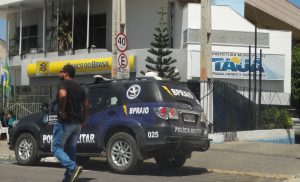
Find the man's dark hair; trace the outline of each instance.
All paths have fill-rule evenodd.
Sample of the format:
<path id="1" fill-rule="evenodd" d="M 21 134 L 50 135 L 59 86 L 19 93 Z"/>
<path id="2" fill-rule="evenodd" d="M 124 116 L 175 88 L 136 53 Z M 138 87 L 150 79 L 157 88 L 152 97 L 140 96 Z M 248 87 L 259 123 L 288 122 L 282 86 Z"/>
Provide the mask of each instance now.
<path id="1" fill-rule="evenodd" d="M 70 65 L 72 64 L 68 64 L 63 67 L 63 71 L 67 72 L 69 75 L 69 77 L 74 78 L 75 74 L 75 70 L 74 66 Z"/>

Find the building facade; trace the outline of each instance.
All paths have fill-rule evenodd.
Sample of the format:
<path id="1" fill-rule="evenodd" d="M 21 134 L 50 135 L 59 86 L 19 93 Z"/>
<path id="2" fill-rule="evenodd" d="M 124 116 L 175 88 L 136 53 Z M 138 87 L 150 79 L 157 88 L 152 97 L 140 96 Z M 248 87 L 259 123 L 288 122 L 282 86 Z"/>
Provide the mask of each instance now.
<path id="1" fill-rule="evenodd" d="M 261 28 L 281 30 L 288 30 L 292 32 L 293 45 L 294 44 L 300 43 L 300 9 L 291 3 L 287 0 L 275 0 L 277 1 L 269 0 L 245 0 L 245 18 L 252 22 L 255 26 L 256 25 Z"/>
<path id="2" fill-rule="evenodd" d="M 9 44 L 11 60 L 11 70 L 15 78 L 14 85 L 20 88 L 20 94 L 23 88 L 34 86 L 42 87 L 39 95 L 50 95 L 50 98 L 55 98 L 55 92 L 58 72 L 63 65 L 67 63 L 74 64 L 79 74 L 76 78 L 81 82 L 90 82 L 93 74 L 101 74 L 110 78 L 111 72 L 113 39 L 112 26 L 112 0 L 75 0 L 50 0 L 46 1 L 38 0 L 7 0 L 0 3 L 1 14 L 8 20 Z M 170 49 L 174 52 L 170 55 L 177 60 L 176 65 L 183 82 L 191 80 L 199 80 L 200 70 L 200 41 L 201 7 L 199 1 L 175 0 L 126 0 L 126 34 L 128 38 L 128 49 L 127 54 L 129 58 L 131 76 L 141 76 L 140 71 L 145 69 L 145 58 L 150 55 L 147 51 L 150 47 L 150 43 L 154 40 L 153 35 L 155 29 L 158 25 L 159 19 L 158 11 L 162 6 L 166 11 L 166 21 L 168 25 L 170 37 Z M 239 86 L 248 86 L 249 65 L 253 75 L 254 54 L 255 26 L 228 6 L 212 6 L 212 45 L 213 57 L 212 64 L 213 78 L 235 84 Z M 291 53 L 292 31 L 258 29 L 258 50 L 262 50 L 263 56 L 262 63 L 263 73 L 262 88 L 266 93 L 277 92 L 283 102 L 274 104 L 288 105 L 291 91 Z M 57 22 L 67 21 L 74 15 L 74 22 L 72 51 L 58 51 L 60 46 L 57 42 Z M 249 64 L 249 45 L 252 46 L 251 60 Z"/>
<path id="3" fill-rule="evenodd" d="M 2 64 L 5 59 L 6 57 L 6 42 L 5 41 L 0 39 L 0 60 Z"/>

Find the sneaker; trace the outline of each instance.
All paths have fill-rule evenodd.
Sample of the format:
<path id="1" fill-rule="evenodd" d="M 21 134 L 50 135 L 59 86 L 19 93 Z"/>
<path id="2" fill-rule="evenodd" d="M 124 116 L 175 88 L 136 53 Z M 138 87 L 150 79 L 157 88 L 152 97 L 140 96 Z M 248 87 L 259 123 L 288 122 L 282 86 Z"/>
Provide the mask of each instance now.
<path id="1" fill-rule="evenodd" d="M 81 166 L 76 166 L 76 167 L 71 173 L 71 182 L 76 182 L 77 181 L 79 176 L 81 173 L 83 169 L 83 167 Z"/>

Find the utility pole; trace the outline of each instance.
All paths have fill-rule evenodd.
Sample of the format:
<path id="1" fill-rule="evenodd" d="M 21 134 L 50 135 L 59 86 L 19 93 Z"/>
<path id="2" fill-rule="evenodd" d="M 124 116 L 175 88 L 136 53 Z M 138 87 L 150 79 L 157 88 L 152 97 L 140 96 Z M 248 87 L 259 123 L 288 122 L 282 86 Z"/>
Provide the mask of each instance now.
<path id="1" fill-rule="evenodd" d="M 112 0 L 112 67 L 111 78 L 115 79 L 116 77 L 117 79 L 117 49 L 115 44 L 115 40 L 117 35 L 120 31 L 120 0 Z"/>
<path id="2" fill-rule="evenodd" d="M 255 45 L 254 56 L 254 66 L 255 64 L 254 69 L 254 87 L 253 100 L 255 104 L 254 117 L 255 125 L 255 129 L 258 129 L 257 118 L 258 113 L 257 112 L 257 26 L 255 23 L 255 43 L 254 47 Z"/>
<path id="3" fill-rule="evenodd" d="M 201 59 L 200 66 L 201 64 L 200 80 L 203 81 L 207 81 L 207 78 L 212 78 L 211 60 L 212 56 L 211 51 L 211 6 L 211 0 L 202 0 L 201 3 L 201 26 L 200 35 L 201 35 L 200 39 L 201 43 Z"/>
<path id="4" fill-rule="evenodd" d="M 213 95 L 209 93 L 212 86 L 212 69 L 211 65 L 212 55 L 212 50 L 211 46 L 212 42 L 211 37 L 212 33 L 211 28 L 211 0 L 201 0 L 201 28 L 200 33 L 201 48 L 200 55 L 201 53 L 200 67 L 200 98 L 204 98 L 202 99 L 204 100 L 200 101 L 207 116 L 208 121 L 213 122 Z"/>
<path id="5" fill-rule="evenodd" d="M 117 78 L 118 72 L 118 59 L 117 61 L 118 50 L 116 46 L 116 38 L 119 33 L 122 33 L 126 34 L 126 0 L 112 0 L 112 60 L 112 69 L 111 76 L 113 79 Z"/>

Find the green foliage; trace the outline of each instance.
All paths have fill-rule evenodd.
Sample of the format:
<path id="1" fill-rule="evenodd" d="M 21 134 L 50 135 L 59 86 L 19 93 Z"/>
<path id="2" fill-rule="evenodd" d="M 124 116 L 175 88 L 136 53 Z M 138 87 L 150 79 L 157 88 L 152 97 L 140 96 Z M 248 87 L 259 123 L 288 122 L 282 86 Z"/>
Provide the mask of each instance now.
<path id="1" fill-rule="evenodd" d="M 167 27 L 164 18 L 166 14 L 163 7 L 162 6 L 159 12 L 160 17 L 159 26 L 155 29 L 156 33 L 152 34 L 154 35 L 154 39 L 155 41 L 151 43 L 152 48 L 147 51 L 157 57 L 155 58 L 157 59 L 151 58 L 153 57 L 148 56 L 145 61 L 150 64 L 146 64 L 146 68 L 150 71 L 157 72 L 159 77 L 160 77 L 165 80 L 175 81 L 179 81 L 180 80 L 179 73 L 175 71 L 176 67 L 171 65 L 176 62 L 178 61 L 169 56 L 172 52 L 173 51 L 168 50 L 169 44 L 169 35 Z M 141 74 L 145 74 L 145 72 L 141 70 Z"/>
<path id="2" fill-rule="evenodd" d="M 59 50 L 63 52 L 63 51 L 67 51 L 71 50 L 72 40 L 72 31 L 71 27 L 72 25 L 71 20 L 71 16 L 64 13 L 64 11 L 61 11 L 60 14 L 60 22 L 58 28 L 57 26 L 58 34 L 58 40 Z"/>
<path id="3" fill-rule="evenodd" d="M 292 53 L 292 97 L 291 95 L 293 105 L 297 107 L 299 107 L 300 97 L 300 44 L 294 46 Z"/>
<path id="4" fill-rule="evenodd" d="M 48 49 L 51 51 L 55 50 L 56 45 L 58 45 L 58 52 L 62 53 L 62 52 L 71 50 L 72 40 L 72 23 L 71 18 L 72 20 L 71 14 L 67 14 L 62 10 L 60 10 L 59 15 L 59 25 L 51 26 L 47 31 L 47 35 L 50 35 L 50 39 Z M 57 44 L 53 44 L 53 41 L 57 40 Z M 54 20 L 58 18 L 55 15 L 53 18 Z M 58 32 L 58 36 L 57 34 Z"/>
<path id="5" fill-rule="evenodd" d="M 9 40 L 9 55 L 10 57 L 18 55 L 19 51 L 19 36 L 18 38 L 17 33 L 14 33 L 16 34 L 10 35 Z"/>
<path id="6" fill-rule="evenodd" d="M 260 128 L 263 129 L 288 129 L 292 128 L 292 118 L 287 110 L 288 109 L 271 107 L 272 108 L 267 108 L 262 111 L 261 115 L 262 121 L 260 124 Z"/>

